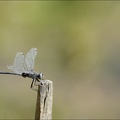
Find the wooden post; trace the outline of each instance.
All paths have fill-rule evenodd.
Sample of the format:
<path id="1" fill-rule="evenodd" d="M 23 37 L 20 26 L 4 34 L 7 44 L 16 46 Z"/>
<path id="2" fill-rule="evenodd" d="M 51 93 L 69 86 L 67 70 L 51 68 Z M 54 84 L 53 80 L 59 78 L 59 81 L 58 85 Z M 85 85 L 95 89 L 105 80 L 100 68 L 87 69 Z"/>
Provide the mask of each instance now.
<path id="1" fill-rule="evenodd" d="M 45 120 L 50 119 L 48 120 L 52 119 L 52 108 L 53 94 L 53 82 L 49 80 L 41 80 L 39 85 L 38 86 L 37 100 L 36 104 L 35 119 L 36 120 Z"/>

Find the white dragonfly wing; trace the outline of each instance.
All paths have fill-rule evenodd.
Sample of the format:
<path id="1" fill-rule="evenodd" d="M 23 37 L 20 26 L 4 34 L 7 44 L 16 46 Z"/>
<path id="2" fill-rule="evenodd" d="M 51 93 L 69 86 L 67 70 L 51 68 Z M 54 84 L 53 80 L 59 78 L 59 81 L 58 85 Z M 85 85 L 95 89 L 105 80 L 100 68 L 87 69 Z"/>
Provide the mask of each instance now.
<path id="1" fill-rule="evenodd" d="M 15 57 L 13 66 L 8 66 L 8 69 L 10 69 L 16 73 L 21 73 L 25 70 L 24 63 L 24 54 L 20 52 L 18 52 Z"/>
<path id="2" fill-rule="evenodd" d="M 34 66 L 34 60 L 36 56 L 37 52 L 37 48 L 34 48 L 30 49 L 30 50 L 26 55 L 25 59 L 25 63 L 27 68 L 25 69 L 29 70 L 33 70 Z"/>

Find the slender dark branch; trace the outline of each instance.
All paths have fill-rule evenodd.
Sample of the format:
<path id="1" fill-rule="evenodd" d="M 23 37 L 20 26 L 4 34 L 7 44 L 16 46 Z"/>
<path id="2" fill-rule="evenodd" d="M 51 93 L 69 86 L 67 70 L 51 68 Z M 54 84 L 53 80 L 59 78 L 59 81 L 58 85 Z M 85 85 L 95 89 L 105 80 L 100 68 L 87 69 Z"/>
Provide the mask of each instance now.
<path id="1" fill-rule="evenodd" d="M 37 98 L 36 105 L 35 116 L 35 120 L 40 120 L 40 109 L 41 111 L 40 104 L 40 85 L 38 85 L 38 87 Z"/>
<path id="2" fill-rule="evenodd" d="M 0 74 L 5 74 L 16 75 L 23 76 L 21 74 L 10 72 L 4 72 L 0 71 Z"/>

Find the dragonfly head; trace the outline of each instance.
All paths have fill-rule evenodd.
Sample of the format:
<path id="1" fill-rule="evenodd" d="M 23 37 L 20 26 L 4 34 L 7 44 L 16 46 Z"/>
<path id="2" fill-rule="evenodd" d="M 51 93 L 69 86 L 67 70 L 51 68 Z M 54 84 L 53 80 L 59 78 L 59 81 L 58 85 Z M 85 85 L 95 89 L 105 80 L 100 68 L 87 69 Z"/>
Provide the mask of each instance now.
<path id="1" fill-rule="evenodd" d="M 39 73 L 37 76 L 38 79 L 42 79 L 44 77 L 43 73 Z"/>

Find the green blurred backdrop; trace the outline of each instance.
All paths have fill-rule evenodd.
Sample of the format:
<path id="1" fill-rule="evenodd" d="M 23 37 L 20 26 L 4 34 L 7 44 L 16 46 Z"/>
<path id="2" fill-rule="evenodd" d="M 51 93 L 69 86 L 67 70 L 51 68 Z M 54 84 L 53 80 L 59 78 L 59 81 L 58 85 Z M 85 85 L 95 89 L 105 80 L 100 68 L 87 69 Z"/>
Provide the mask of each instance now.
<path id="1" fill-rule="evenodd" d="M 91 2 L 85 1 L 67 2 L 43 1 L 37 2 L 30 1 L 22 2 L 15 1 L 7 2 L 1 1 L 0 4 L 0 71 L 9 71 L 5 66 L 12 65 L 16 53 L 20 51 L 26 54 L 30 48 L 35 47 L 39 50 L 35 62 L 35 71 L 42 72 L 44 73 L 45 79 L 49 79 L 53 81 L 54 85 L 53 119 L 87 118 L 100 118 L 110 118 L 114 119 L 120 118 L 120 45 L 120 2 Z M 4 75 L 0 75 L 0 119 L 6 118 L 23 119 L 33 119 L 35 114 L 36 96 L 37 93 L 30 89 L 31 79 L 14 76 Z"/>

